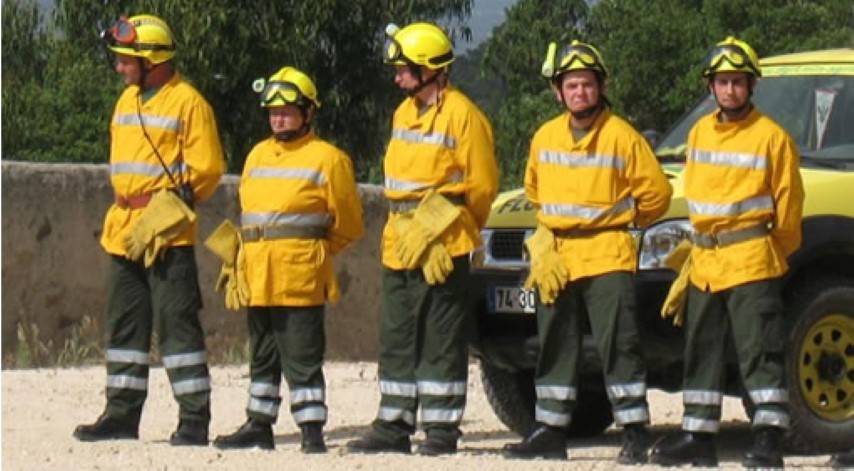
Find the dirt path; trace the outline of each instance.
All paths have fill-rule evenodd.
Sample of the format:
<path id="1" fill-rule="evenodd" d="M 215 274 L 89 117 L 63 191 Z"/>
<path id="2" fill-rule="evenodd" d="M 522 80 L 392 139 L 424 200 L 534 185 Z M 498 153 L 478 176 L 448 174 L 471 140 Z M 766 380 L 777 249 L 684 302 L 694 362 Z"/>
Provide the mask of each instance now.
<path id="1" fill-rule="evenodd" d="M 346 454 L 343 444 L 363 431 L 374 417 L 377 405 L 376 363 L 331 363 L 326 366 L 330 414 L 326 435 L 330 450 L 327 455 L 304 456 L 299 451 L 299 435 L 284 405 L 281 410 L 279 422 L 275 429 L 277 450 L 270 452 L 257 450 L 224 452 L 213 448 L 173 448 L 166 443 L 177 422 L 177 411 L 163 368 L 152 369 L 148 403 L 141 424 L 139 441 L 122 441 L 88 444 L 75 441 L 70 434 L 76 425 L 93 421 L 103 409 L 104 367 L 54 370 L 19 370 L 2 372 L 2 469 L 6 471 L 21 470 L 119 470 L 123 471 L 228 470 L 246 471 L 283 469 L 344 470 L 400 469 L 434 471 L 447 469 L 500 471 L 567 469 L 567 463 L 542 461 L 524 462 L 503 460 L 499 453 L 502 444 L 519 438 L 506 430 L 493 414 L 484 396 L 476 366 L 470 367 L 469 394 L 460 453 L 454 457 L 430 458 L 385 455 L 363 456 Z M 213 383 L 211 436 L 231 432 L 243 423 L 248 379 L 246 367 L 219 367 L 212 370 Z M 739 469 L 740 456 L 750 444 L 749 430 L 739 400 L 727 399 L 724 405 L 725 424 L 718 442 L 722 468 Z M 574 470 L 610 470 L 616 466 L 613 460 L 619 449 L 619 434 L 610 429 L 606 434 L 589 440 L 570 443 L 569 453 Z M 676 430 L 681 418 L 681 397 L 652 390 L 650 398 L 655 434 Z M 828 455 L 806 457 L 786 457 L 786 464 L 789 469 L 821 469 L 828 460 Z"/>

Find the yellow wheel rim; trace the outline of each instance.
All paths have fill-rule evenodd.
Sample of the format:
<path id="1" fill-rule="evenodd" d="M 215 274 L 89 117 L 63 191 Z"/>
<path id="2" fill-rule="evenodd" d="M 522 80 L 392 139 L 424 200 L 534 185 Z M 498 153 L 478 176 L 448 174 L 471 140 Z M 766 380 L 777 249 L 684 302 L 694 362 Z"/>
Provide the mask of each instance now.
<path id="1" fill-rule="evenodd" d="M 854 317 L 844 314 L 830 314 L 822 318 L 810 327 L 801 344 L 798 360 L 798 380 L 801 393 L 808 407 L 818 416 L 828 421 L 841 422 L 854 418 Z"/>

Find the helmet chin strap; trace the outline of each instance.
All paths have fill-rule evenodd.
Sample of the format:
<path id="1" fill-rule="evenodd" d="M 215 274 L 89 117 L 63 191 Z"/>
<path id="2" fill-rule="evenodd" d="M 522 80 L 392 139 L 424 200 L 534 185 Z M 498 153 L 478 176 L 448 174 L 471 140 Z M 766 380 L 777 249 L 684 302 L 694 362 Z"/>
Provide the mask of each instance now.
<path id="1" fill-rule="evenodd" d="M 443 73 L 439 72 L 426 80 L 423 80 L 422 70 L 417 66 L 410 63 L 409 67 L 413 74 L 418 78 L 419 84 L 411 89 L 406 90 L 406 94 L 410 97 L 413 97 L 426 87 L 433 83 L 437 81 L 439 77 Z"/>

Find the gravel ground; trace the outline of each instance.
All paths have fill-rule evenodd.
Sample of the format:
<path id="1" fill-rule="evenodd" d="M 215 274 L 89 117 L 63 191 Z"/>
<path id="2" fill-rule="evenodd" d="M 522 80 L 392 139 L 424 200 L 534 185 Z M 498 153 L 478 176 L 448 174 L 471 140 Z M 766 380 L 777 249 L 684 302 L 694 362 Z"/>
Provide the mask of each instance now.
<path id="1" fill-rule="evenodd" d="M 221 451 L 212 447 L 172 448 L 167 439 L 177 423 L 177 410 L 163 368 L 152 368 L 147 405 L 140 428 L 140 440 L 93 443 L 81 443 L 72 438 L 71 433 L 77 424 L 93 422 L 103 408 L 103 388 L 105 373 L 103 367 L 31 370 L 3 370 L 2 375 L 2 470 L 147 470 L 167 471 L 200 469 L 249 471 L 278 469 L 345 470 L 404 469 L 408 471 L 440 469 L 536 470 L 566 469 L 570 463 L 575 470 L 610 470 L 618 466 L 613 461 L 619 449 L 620 434 L 612 428 L 599 437 L 569 443 L 570 462 L 542 461 L 507 461 L 500 456 L 501 445 L 519 438 L 505 429 L 491 411 L 480 384 L 478 367 L 474 365 L 470 369 L 469 400 L 462 429 L 464 433 L 458 454 L 450 457 L 430 458 L 394 455 L 363 456 L 347 454 L 343 444 L 364 432 L 375 415 L 379 397 L 377 388 L 375 363 L 327 363 L 326 370 L 330 415 L 326 435 L 330 453 L 308 456 L 299 453 L 299 432 L 283 406 L 275 429 L 276 451 Z M 211 437 L 233 431 L 245 421 L 244 409 L 247 399 L 248 367 L 213 367 L 213 380 Z M 724 404 L 724 422 L 719 439 L 719 453 L 722 468 L 739 469 L 741 456 L 751 443 L 749 428 L 739 400 L 728 398 Z M 649 393 L 654 435 L 678 430 L 682 409 L 680 396 L 655 390 Z M 826 469 L 828 455 L 786 457 L 788 469 Z M 654 469 L 653 465 L 628 469 Z"/>

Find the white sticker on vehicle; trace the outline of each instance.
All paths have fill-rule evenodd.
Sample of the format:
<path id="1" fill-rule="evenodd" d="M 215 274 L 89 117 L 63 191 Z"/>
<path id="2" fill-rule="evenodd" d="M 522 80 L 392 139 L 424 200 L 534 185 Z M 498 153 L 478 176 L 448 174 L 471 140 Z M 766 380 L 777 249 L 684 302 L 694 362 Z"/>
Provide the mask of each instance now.
<path id="1" fill-rule="evenodd" d="M 815 89 L 815 107 L 816 125 L 817 141 L 816 149 L 822 149 L 823 139 L 836 96 L 838 92 L 835 89 Z"/>

